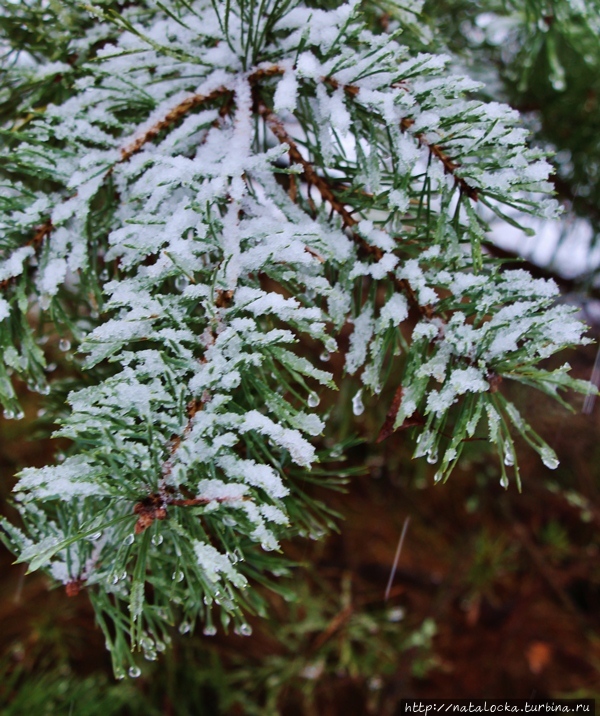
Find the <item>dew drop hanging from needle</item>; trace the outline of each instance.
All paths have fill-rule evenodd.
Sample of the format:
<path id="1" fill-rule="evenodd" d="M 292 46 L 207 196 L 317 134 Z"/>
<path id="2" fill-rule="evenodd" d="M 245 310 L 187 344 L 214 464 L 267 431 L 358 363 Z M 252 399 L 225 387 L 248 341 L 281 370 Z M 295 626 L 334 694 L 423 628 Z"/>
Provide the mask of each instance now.
<path id="1" fill-rule="evenodd" d="M 352 400 L 352 411 L 355 416 L 361 416 L 364 412 L 364 405 L 362 399 L 362 389 L 360 389 L 355 395 Z"/>
<path id="2" fill-rule="evenodd" d="M 307 403 L 309 407 L 316 407 L 318 406 L 320 402 L 320 398 L 319 397 L 315 392 L 311 392 L 308 396 Z"/>

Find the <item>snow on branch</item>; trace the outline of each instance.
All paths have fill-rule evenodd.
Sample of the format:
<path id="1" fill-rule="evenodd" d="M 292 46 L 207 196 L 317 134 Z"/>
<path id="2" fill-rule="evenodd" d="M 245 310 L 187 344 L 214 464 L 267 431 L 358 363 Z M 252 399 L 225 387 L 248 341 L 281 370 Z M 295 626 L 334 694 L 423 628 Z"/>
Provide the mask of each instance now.
<path id="1" fill-rule="evenodd" d="M 467 99 L 475 83 L 447 72 L 448 57 L 413 53 L 388 35 L 372 35 L 355 1 L 327 11 L 275 0 L 265 3 L 166 2 L 162 5 L 130 3 L 120 16 L 81 12 L 80 61 L 60 64 L 70 81 L 58 86 L 46 62 L 10 75 L 23 90 L 47 80 L 45 108 L 30 115 L 18 104 L 0 156 L 8 171 L 0 189 L 0 345 L 0 397 L 7 419 L 21 414 L 13 379 L 21 378 L 47 398 L 49 415 L 71 447 L 51 466 L 23 471 L 16 492 L 23 527 L 3 522 L 5 539 L 31 568 L 44 568 L 72 594 L 87 586 L 119 675 L 126 664 L 137 670 L 127 643 L 155 655 L 153 644 L 166 643 L 171 623 L 185 632 L 201 621 L 214 634 L 213 613 L 245 634 L 244 610 L 260 603 L 245 593 L 250 578 L 284 569 L 277 553 L 282 536 L 325 530 L 328 512 L 305 493 L 303 477 L 327 454 L 322 437 L 326 424 L 320 393 L 337 388 L 340 380 L 355 381 L 352 411 L 361 415 L 370 394 L 387 395 L 390 405 L 379 439 L 409 426 L 415 431 L 415 455 L 438 465 L 435 480 L 446 480 L 470 440 L 486 438 L 501 456 L 502 485 L 520 481 L 513 435 L 520 435 L 553 468 L 557 458 L 502 393 L 509 379 L 562 399 L 561 389 L 589 390 L 564 368 L 548 372 L 539 361 L 587 339 L 571 308 L 556 303 L 557 287 L 522 270 L 507 270 L 483 251 L 488 231 L 480 206 L 513 223 L 515 212 L 547 217 L 556 213 L 543 155 L 527 147 L 518 116 L 506 106 Z M 60 365 L 74 380 L 66 405 L 55 397 L 51 367 L 58 346 L 65 357 Z M 343 377 L 322 369 L 349 325 L 351 331 Z"/>

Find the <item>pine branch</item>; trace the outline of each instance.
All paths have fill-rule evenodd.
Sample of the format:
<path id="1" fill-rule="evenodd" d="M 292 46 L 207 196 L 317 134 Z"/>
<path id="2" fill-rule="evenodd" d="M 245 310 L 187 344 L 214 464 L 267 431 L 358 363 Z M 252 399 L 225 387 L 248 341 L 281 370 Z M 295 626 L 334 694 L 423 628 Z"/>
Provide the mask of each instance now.
<path id="1" fill-rule="evenodd" d="M 335 213 L 341 217 L 343 226 L 351 230 L 358 222 L 335 195 L 328 182 L 325 178 L 318 174 L 313 165 L 303 157 L 297 145 L 286 130 L 282 121 L 274 112 L 261 101 L 258 102 L 258 112 L 265 120 L 271 130 L 280 143 L 289 146 L 289 152 L 291 162 L 299 164 L 303 167 L 304 177 L 309 185 L 317 189 L 323 201 L 329 203 Z M 433 308 L 429 305 L 421 306 L 409 282 L 404 279 L 399 279 L 391 272 L 390 278 L 396 287 L 406 295 L 410 302 L 412 307 L 425 317 L 429 318 L 434 315 Z M 379 247 L 369 244 L 357 232 L 351 231 L 350 235 L 352 239 L 361 249 L 364 253 L 371 256 L 377 261 L 381 260 L 383 252 Z"/>
<path id="2" fill-rule="evenodd" d="M 492 243 L 487 243 L 485 247 L 487 253 L 494 257 L 502 260 L 504 268 L 523 268 L 531 275 L 536 278 L 554 281 L 563 293 L 567 294 L 585 292 L 585 296 L 591 298 L 600 299 L 600 288 L 592 286 L 586 286 L 587 277 L 583 276 L 571 278 L 567 278 L 556 271 L 546 267 L 535 263 L 515 252 L 504 249 Z"/>
<path id="3" fill-rule="evenodd" d="M 461 166 L 449 156 L 439 144 L 429 142 L 424 133 L 414 133 L 413 135 L 417 140 L 420 146 L 425 147 L 430 153 L 433 156 L 441 162 L 446 173 L 454 176 L 455 185 L 459 187 L 462 192 L 473 201 L 477 203 L 479 194 L 477 189 L 469 185 L 467 181 L 457 174 Z M 403 119 L 401 122 L 401 127 L 403 131 L 408 131 L 415 122 L 415 119 Z"/>
<path id="4" fill-rule="evenodd" d="M 456 184 L 464 194 L 475 202 L 478 200 L 478 193 L 477 189 L 468 184 L 466 180 L 457 174 L 461 166 L 447 154 L 441 145 L 429 142 L 422 131 L 412 134 L 421 146 L 425 148 L 437 159 L 442 163 L 445 172 L 453 176 Z M 342 85 L 334 77 L 326 77 L 322 80 L 334 89 L 338 89 L 341 85 L 345 93 L 347 93 L 350 97 L 355 98 L 360 94 L 360 87 L 353 85 Z M 400 122 L 400 126 L 403 132 L 407 132 L 415 124 L 415 120 L 411 118 L 403 118 Z M 393 84 L 392 88 L 399 85 Z"/>
<path id="5" fill-rule="evenodd" d="M 218 604 L 222 622 L 248 634 L 242 611 L 265 608 L 257 593 L 243 593 L 249 578 L 282 569 L 276 551 L 283 536 L 321 532 L 332 525 L 331 512 L 303 492 L 315 464 L 330 452 L 318 452 L 325 416 L 317 390 L 336 387 L 332 376 L 294 346 L 302 335 L 323 347 L 322 359 L 340 350 L 337 339 L 345 326 L 352 325 L 343 366 L 363 384 L 351 400 L 354 415 L 364 412 L 363 389 L 377 395 L 392 380 L 396 391 L 379 437 L 412 425 L 418 434 L 414 455 L 438 464 L 435 480 L 447 480 L 468 441 L 487 439 L 500 455 L 501 485 L 520 484 L 513 433 L 517 431 L 551 469 L 559 463 L 552 450 L 501 393 L 499 385 L 510 378 L 562 400 L 558 390 L 588 391 L 588 385 L 570 378 L 567 366 L 551 372 L 538 367 L 539 361 L 586 340 L 569 307 L 555 304 L 555 286 L 482 257 L 487 228 L 474 206 L 480 201 L 509 223 L 502 207 L 546 218 L 553 216 L 545 163 L 527 147 L 513 111 L 467 98 L 472 85 L 447 73 L 445 57 L 413 53 L 388 36 L 371 34 L 355 3 L 317 12 L 303 3 L 254 4 L 196 5 L 131 3 L 125 16 L 111 15 L 120 31 L 106 30 L 103 14 L 78 45 L 95 61 L 11 71 L 10 81 L 25 91 L 54 70 L 78 75 L 60 85 L 65 95 L 11 137 L 0 154 L 10 176 L 0 199 L 7 250 L 0 265 L 2 288 L 20 284 L 0 306 L 0 399 L 13 416 L 20 408 L 9 376 L 19 376 L 46 394 L 45 349 L 39 345 L 28 303 L 38 299 L 47 331 L 72 326 L 90 379 L 50 412 L 71 447 L 61 463 L 23 471 L 17 486 L 23 530 L 3 521 L 5 539 L 32 569 L 43 568 L 74 593 L 87 583 L 118 674 L 140 674 L 130 648 L 141 647 L 152 659 L 174 622 L 186 633 L 199 621 L 214 634 L 213 611 Z M 298 120 L 305 139 L 294 139 L 282 118 L 286 112 Z M 281 174 L 292 174 L 287 193 Z"/>
<path id="6" fill-rule="evenodd" d="M 39 227 L 33 237 L 26 242 L 24 246 L 32 246 L 37 252 L 43 244 L 44 239 L 50 235 L 54 227 L 50 219 L 48 219 L 43 225 Z M 0 281 L 0 290 L 5 290 L 12 284 L 13 284 L 17 277 L 13 277 L 11 278 Z"/>
<path id="7" fill-rule="evenodd" d="M 206 94 L 196 94 L 188 97 L 167 113 L 164 118 L 160 120 L 129 145 L 121 150 L 121 157 L 120 162 L 126 162 L 135 154 L 139 152 L 144 146 L 181 119 L 192 110 L 204 104 L 208 104 L 224 97 L 232 98 L 233 92 L 230 87 L 222 86 Z M 277 65 L 266 67 L 260 67 L 248 75 L 249 84 L 253 85 L 266 78 L 282 74 L 283 70 Z"/>

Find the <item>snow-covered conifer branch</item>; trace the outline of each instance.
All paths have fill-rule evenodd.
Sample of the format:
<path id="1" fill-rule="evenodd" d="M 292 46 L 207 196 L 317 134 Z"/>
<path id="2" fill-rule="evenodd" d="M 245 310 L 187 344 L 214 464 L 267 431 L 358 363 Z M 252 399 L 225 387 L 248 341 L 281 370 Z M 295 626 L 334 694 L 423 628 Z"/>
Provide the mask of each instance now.
<path id="1" fill-rule="evenodd" d="M 386 383 L 394 396 L 380 438 L 409 425 L 418 431 L 415 455 L 440 464 L 435 479 L 447 479 L 467 441 L 485 433 L 519 480 L 513 434 L 518 433 L 553 467 L 557 458 L 501 392 L 507 379 L 557 395 L 558 389 L 588 390 L 564 369 L 551 372 L 537 366 L 540 360 L 581 341 L 584 329 L 567 306 L 556 305 L 557 287 L 521 271 L 507 271 L 483 253 L 487 228 L 480 204 L 502 216 L 508 211 L 554 216 L 546 161 L 527 145 L 516 113 L 503 106 L 466 99 L 474 84 L 447 72 L 448 57 L 412 53 L 394 37 L 370 33 L 354 1 L 329 12 L 282 0 L 226 4 L 165 2 L 132 3 L 120 14 L 86 13 L 76 45 L 82 60 L 7 69 L 13 81 L 26 86 L 61 73 L 61 93 L 25 121 L 20 104 L 1 131 L 10 139 L 1 151 L 0 281 L 0 396 L 7 418 L 21 411 L 11 378 L 21 377 L 43 395 L 53 390 L 47 367 L 62 345 L 77 385 L 51 416 L 71 446 L 55 465 L 22 471 L 16 492 L 24 528 L 4 523 L 6 540 L 31 568 L 44 568 L 72 592 L 88 587 L 118 673 L 126 662 L 137 671 L 128 644 L 155 658 L 174 623 L 184 632 L 200 621 L 214 634 L 213 616 L 247 634 L 244 611 L 264 608 L 247 582 L 285 569 L 275 552 L 282 534 L 321 533 L 330 518 L 301 489 L 300 480 L 323 454 L 319 390 L 337 387 L 332 375 L 299 347 L 309 340 L 325 358 L 339 350 L 338 337 L 347 324 L 354 326 L 345 357 L 346 373 L 359 374 L 362 385 L 351 402 L 356 415 L 364 410 L 363 393 L 381 394 Z"/>

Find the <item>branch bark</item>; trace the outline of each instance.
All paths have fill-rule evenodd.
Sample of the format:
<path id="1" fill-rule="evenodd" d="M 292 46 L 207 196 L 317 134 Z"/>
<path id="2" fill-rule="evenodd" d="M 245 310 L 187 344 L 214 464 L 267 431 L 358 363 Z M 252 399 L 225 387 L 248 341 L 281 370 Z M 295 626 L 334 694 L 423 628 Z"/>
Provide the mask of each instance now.
<path id="1" fill-rule="evenodd" d="M 420 145 L 425 148 L 442 163 L 445 172 L 453 176 L 456 184 L 464 194 L 474 201 L 478 201 L 478 190 L 470 185 L 466 180 L 458 175 L 456 171 L 460 169 L 460 164 L 453 160 L 444 150 L 442 145 L 429 142 L 423 132 L 413 133 L 413 135 Z M 342 85 L 345 92 L 355 98 L 360 94 L 360 88 L 354 85 Z M 400 127 L 403 132 L 407 131 L 414 125 L 415 121 L 409 118 L 401 119 Z M 341 86 L 339 82 L 333 78 L 324 78 L 325 82 L 335 89 Z"/>
<path id="2" fill-rule="evenodd" d="M 356 226 L 358 222 L 335 195 L 326 179 L 318 174 L 311 162 L 304 158 L 297 145 L 287 132 L 280 118 L 260 100 L 258 106 L 258 111 L 280 143 L 285 144 L 289 147 L 289 153 L 291 161 L 301 165 L 308 184 L 315 187 L 321 196 L 322 200 L 329 203 L 333 211 L 341 217 L 344 227 L 350 229 Z M 412 307 L 425 317 L 432 317 L 433 309 L 430 305 L 421 306 L 414 291 L 406 279 L 399 279 L 391 273 L 390 277 L 399 291 L 406 295 Z M 383 256 L 383 252 L 379 247 L 369 244 L 355 231 L 351 231 L 350 235 L 354 242 L 367 254 L 379 261 Z"/>

